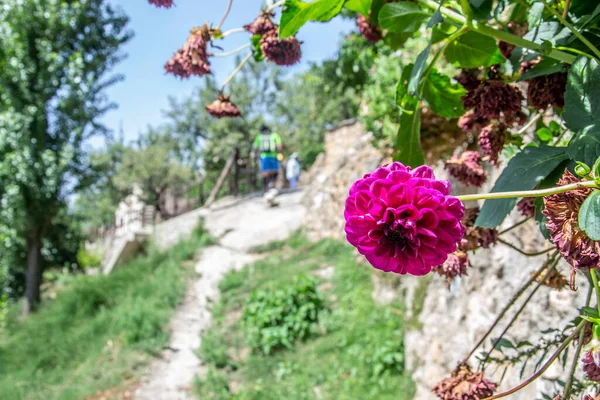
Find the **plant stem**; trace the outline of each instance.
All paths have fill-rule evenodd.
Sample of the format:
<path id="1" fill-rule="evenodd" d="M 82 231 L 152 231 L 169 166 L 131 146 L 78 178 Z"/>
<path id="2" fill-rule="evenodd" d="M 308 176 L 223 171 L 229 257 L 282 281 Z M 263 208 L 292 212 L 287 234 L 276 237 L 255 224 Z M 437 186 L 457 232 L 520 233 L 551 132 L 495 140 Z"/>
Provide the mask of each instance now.
<path id="1" fill-rule="evenodd" d="M 469 27 L 473 30 L 484 35 L 521 47 L 540 52 L 542 51 L 542 46 L 538 44 L 507 32 L 501 31 L 490 27 L 482 23 L 474 22 L 472 27 Z M 439 8 L 441 13 L 449 20 L 461 27 L 467 23 L 467 19 L 459 13 L 444 7 L 439 7 L 438 3 L 432 0 L 416 0 L 420 3 L 432 10 L 436 10 Z M 570 64 L 574 62 L 576 57 L 570 54 L 558 50 L 552 49 L 548 55 L 548 57 Z"/>
<path id="2" fill-rule="evenodd" d="M 565 26 L 583 43 L 594 53 L 596 58 L 600 59 L 600 50 L 595 46 L 577 30 L 577 29 L 555 10 L 551 7 L 544 1 L 545 8 L 549 11 Z"/>
<path id="3" fill-rule="evenodd" d="M 214 54 L 210 54 L 210 56 L 217 57 L 225 57 L 230 56 L 237 53 L 242 51 L 245 49 L 250 47 L 252 45 L 250 44 L 246 44 L 234 50 L 232 50 L 228 52 L 218 53 Z"/>
<path id="4" fill-rule="evenodd" d="M 508 228 L 504 229 L 503 231 L 499 232 L 499 236 L 500 235 L 504 234 L 510 231 L 527 222 L 530 218 L 526 218 Z"/>
<path id="5" fill-rule="evenodd" d="M 234 28 L 232 29 L 231 29 L 222 33 L 221 36 L 221 38 L 223 38 L 232 34 L 235 33 L 245 32 L 245 29 L 243 28 Z"/>
<path id="6" fill-rule="evenodd" d="M 563 193 L 572 190 L 578 189 L 583 187 L 588 188 L 598 188 L 598 185 L 593 181 L 585 181 L 583 182 L 577 183 L 545 189 L 525 191 L 502 192 L 473 194 L 469 195 L 456 196 L 456 198 L 463 202 L 473 200 L 496 199 L 516 198 L 523 197 L 540 197 Z"/>
<path id="7" fill-rule="evenodd" d="M 220 29 L 224 23 L 227 17 L 228 16 L 232 6 L 233 0 L 229 0 L 227 6 L 226 10 L 223 16 L 220 21 L 216 27 L 216 29 Z"/>
<path id="8" fill-rule="evenodd" d="M 566 19 L 568 15 L 568 12 L 570 5 L 571 0 L 566 0 L 562 15 L 563 18 Z M 565 397 L 566 399 L 566 394 Z"/>
<path id="9" fill-rule="evenodd" d="M 285 4 L 285 0 L 282 0 L 275 3 L 266 9 L 265 12 L 269 13 L 270 12 L 274 10 L 276 8 L 284 5 Z"/>
<path id="10" fill-rule="evenodd" d="M 598 279 L 594 268 L 590 268 L 590 273 L 594 288 L 596 293 L 597 302 L 597 308 L 600 314 L 600 288 L 598 283 Z"/>
<path id="11" fill-rule="evenodd" d="M 579 357 L 583 344 L 585 333 L 585 329 L 582 329 L 579 335 L 577 347 L 574 355 L 573 360 L 565 387 L 563 395 L 563 399 L 569 399 L 570 392 L 572 385 L 575 371 L 579 364 Z M 593 288 L 590 284 L 587 295 L 585 306 L 589 306 L 591 298 Z"/>
<path id="12" fill-rule="evenodd" d="M 227 85 L 232 81 L 235 76 L 243 67 L 250 59 L 252 57 L 252 53 L 249 53 L 240 63 L 227 79 L 226 79 L 221 88 L 221 92 L 223 92 Z"/>
<path id="13" fill-rule="evenodd" d="M 498 241 L 501 243 L 526 256 L 531 257 L 542 255 L 554 249 L 556 247 L 552 247 L 538 252 L 530 253 L 524 251 L 515 246 L 508 242 L 498 237 Z"/>
<path id="14" fill-rule="evenodd" d="M 546 267 L 549 261 L 546 261 L 534 274 L 513 296 L 502 310 L 498 316 L 484 335 L 477 343 L 472 349 L 469 353 L 460 364 L 466 364 L 471 357 L 477 349 L 481 346 L 510 308 L 527 289 L 537 278 L 543 271 Z M 552 259 L 558 254 L 559 253 L 555 253 Z"/>
<path id="15" fill-rule="evenodd" d="M 470 5 L 469 0 L 460 0 L 461 10 L 462 8 L 463 13 L 466 18 L 466 22 L 467 26 L 471 26 L 471 23 L 473 19 L 473 12 Z"/>
<path id="16" fill-rule="evenodd" d="M 443 54 L 448 45 L 458 38 L 460 36 L 468 31 L 468 27 L 463 27 L 458 30 L 448 37 L 442 47 L 438 49 L 429 65 L 422 75 L 421 82 L 424 82 L 430 74 L 434 67 L 436 63 Z M 419 93 L 419 97 L 421 97 L 421 90 Z"/>
<path id="17" fill-rule="evenodd" d="M 510 328 L 514 323 L 525 308 L 532 298 L 542 285 L 556 266 L 556 265 L 560 259 L 556 259 L 553 263 L 548 269 L 542 278 L 534 288 L 514 315 L 499 336 L 495 340 L 492 345 L 492 349 L 490 351 L 494 350 L 503 337 Z M 489 354 L 482 362 L 482 368 L 489 358 Z M 544 266 L 548 265 L 547 261 Z"/>
<path id="18" fill-rule="evenodd" d="M 565 340 L 561 345 L 545 364 L 543 365 L 541 369 L 525 381 L 516 387 L 502 393 L 488 397 L 482 400 L 492 400 L 502 398 L 510 395 L 522 389 L 527 386 L 541 376 L 550 366 L 562 352 L 574 339 L 580 332 L 584 327 L 587 321 L 583 320 L 578 324 L 576 329 Z"/>
<path id="19" fill-rule="evenodd" d="M 541 118 L 542 114 L 541 113 L 537 113 L 534 117 L 529 120 L 529 121 L 516 133 L 520 135 L 524 133 Z"/>

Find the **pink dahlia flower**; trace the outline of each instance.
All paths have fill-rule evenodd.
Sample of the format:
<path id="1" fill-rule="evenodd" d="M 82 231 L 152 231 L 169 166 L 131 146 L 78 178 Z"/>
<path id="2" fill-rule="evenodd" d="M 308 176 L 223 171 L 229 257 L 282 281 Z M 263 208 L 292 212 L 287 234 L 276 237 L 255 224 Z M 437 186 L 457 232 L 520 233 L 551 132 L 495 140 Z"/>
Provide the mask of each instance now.
<path id="1" fill-rule="evenodd" d="M 464 229 L 460 222 L 464 214 L 464 205 L 456 198 L 450 195 L 451 185 L 449 181 L 436 179 L 431 168 L 424 166 L 413 169 L 395 161 L 366 175 L 353 184 L 346 201 L 344 214 L 346 222 L 345 229 L 347 239 L 376 268 L 384 271 L 402 274 L 423 275 L 445 262 L 449 254 L 457 250 L 457 245 L 463 237 Z"/>

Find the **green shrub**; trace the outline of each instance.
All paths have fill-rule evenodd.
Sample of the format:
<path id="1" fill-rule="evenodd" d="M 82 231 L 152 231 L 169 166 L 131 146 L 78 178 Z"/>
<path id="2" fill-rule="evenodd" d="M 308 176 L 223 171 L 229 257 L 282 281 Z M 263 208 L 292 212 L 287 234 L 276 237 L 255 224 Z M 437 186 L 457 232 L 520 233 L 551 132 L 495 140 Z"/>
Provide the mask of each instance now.
<path id="1" fill-rule="evenodd" d="M 79 249 L 76 256 L 78 264 L 83 269 L 99 267 L 102 261 L 102 255 L 96 252 L 86 250 L 83 244 Z"/>
<path id="2" fill-rule="evenodd" d="M 309 334 L 324 308 L 323 300 L 317 290 L 317 282 L 313 279 L 306 277 L 301 277 L 292 284 L 282 289 L 272 290 L 265 290 L 253 293 L 246 303 L 242 319 L 246 334 L 248 344 L 252 349 L 261 351 L 266 354 L 283 347 L 290 348 L 295 341 L 305 339 Z"/>
<path id="3" fill-rule="evenodd" d="M 228 400 L 232 398 L 227 379 L 217 371 L 212 368 L 209 368 L 206 375 L 203 379 L 196 379 L 195 386 L 197 391 L 202 399 L 207 400 Z"/>
<path id="4" fill-rule="evenodd" d="M 223 337 L 212 330 L 208 330 L 202 337 L 201 346 L 199 352 L 200 357 L 204 362 L 212 364 L 218 368 L 223 368 L 230 366 L 235 368 L 235 364 L 229 358 L 227 351 L 227 347 L 223 340 Z"/>
<path id="5" fill-rule="evenodd" d="M 373 354 L 368 361 L 372 369 L 372 376 L 377 377 L 386 374 L 395 375 L 393 374 L 401 375 L 404 371 L 405 360 L 403 343 L 401 340 L 397 342 L 387 341 L 378 345 Z"/>

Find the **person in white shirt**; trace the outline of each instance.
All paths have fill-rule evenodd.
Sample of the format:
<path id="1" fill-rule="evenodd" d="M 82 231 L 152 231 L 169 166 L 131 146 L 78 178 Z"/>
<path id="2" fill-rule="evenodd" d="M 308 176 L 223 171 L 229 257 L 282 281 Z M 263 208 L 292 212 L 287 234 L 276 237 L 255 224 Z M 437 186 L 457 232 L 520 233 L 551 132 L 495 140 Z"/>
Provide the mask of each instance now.
<path id="1" fill-rule="evenodd" d="M 299 154 L 293 153 L 290 157 L 286 164 L 286 177 L 289 183 L 292 190 L 296 190 L 301 168 L 299 163 L 297 159 Z"/>

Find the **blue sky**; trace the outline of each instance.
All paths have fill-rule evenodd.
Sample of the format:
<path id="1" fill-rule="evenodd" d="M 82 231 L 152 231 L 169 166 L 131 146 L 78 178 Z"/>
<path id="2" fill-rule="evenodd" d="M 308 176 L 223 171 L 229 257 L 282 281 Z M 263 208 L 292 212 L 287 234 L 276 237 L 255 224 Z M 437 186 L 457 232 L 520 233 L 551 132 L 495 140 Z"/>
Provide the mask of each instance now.
<path id="1" fill-rule="evenodd" d="M 175 0 L 176 6 L 170 9 L 158 9 L 148 4 L 147 0 L 110 0 L 121 6 L 130 19 L 129 28 L 136 34 L 122 49 L 129 56 L 112 71 L 125 75 L 125 80 L 107 89 L 109 99 L 118 104 L 118 109 L 109 112 L 102 118 L 105 125 L 117 133 L 122 126 L 126 140 L 134 139 L 149 125 L 158 125 L 164 121 L 162 110 L 167 108 L 169 96 L 182 97 L 188 96 L 201 82 L 202 78 L 192 77 L 187 80 L 180 80 L 164 73 L 163 65 L 186 40 L 192 27 L 208 22 L 215 24 L 219 21 L 226 6 L 226 0 Z M 353 21 L 338 18 L 325 24 L 311 23 L 305 26 L 297 36 L 303 43 L 303 57 L 300 64 L 289 69 L 292 71 L 300 71 L 311 62 L 318 62 L 335 54 L 341 34 L 352 30 L 354 26 Z M 234 0 L 232 11 L 224 25 L 223 30 L 240 27 L 254 19 L 261 7 L 263 0 Z M 219 82 L 223 81 L 235 67 L 233 56 L 224 58 L 212 58 L 212 70 Z M 250 36 L 246 33 L 236 33 L 217 43 L 226 50 L 234 49 L 248 42 Z"/>

